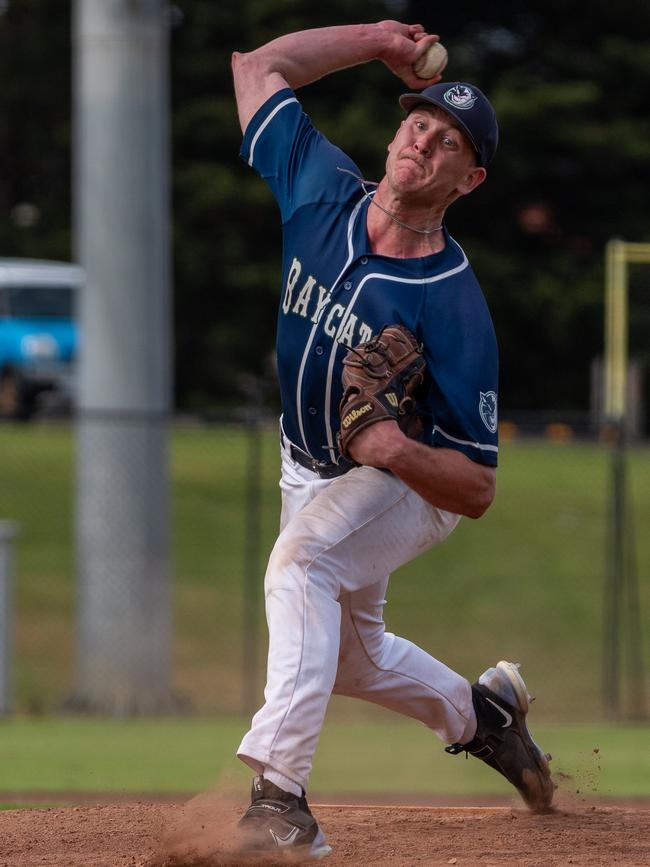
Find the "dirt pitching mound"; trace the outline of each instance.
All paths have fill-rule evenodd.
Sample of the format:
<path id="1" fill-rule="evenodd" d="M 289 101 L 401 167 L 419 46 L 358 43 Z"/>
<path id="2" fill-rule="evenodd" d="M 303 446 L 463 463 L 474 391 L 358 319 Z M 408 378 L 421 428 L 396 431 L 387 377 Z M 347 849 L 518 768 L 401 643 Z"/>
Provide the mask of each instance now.
<path id="1" fill-rule="evenodd" d="M 313 808 L 334 850 L 323 863 L 326 867 L 377 865 L 396 867 L 431 865 L 510 865 L 514 867 L 547 867 L 573 865 L 620 865 L 644 867 L 650 863 L 650 809 L 645 806 L 618 806 L 579 804 L 562 806 L 547 815 L 532 815 L 524 809 L 509 807 L 436 807 L 321 805 Z M 140 803 L 129 803 L 0 812 L 0 867 L 213 867 L 263 863 L 267 866 L 277 861 L 246 861 L 235 854 L 236 824 L 243 805 L 205 796 L 182 806 Z"/>

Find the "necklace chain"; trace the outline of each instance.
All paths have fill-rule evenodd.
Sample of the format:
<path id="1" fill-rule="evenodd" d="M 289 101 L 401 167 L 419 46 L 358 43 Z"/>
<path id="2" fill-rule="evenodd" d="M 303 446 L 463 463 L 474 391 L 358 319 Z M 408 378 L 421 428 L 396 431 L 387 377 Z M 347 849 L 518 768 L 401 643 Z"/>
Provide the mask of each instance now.
<path id="1" fill-rule="evenodd" d="M 370 201 L 397 224 L 401 227 L 419 234 L 426 235 L 430 235 L 442 229 L 443 224 L 433 228 L 428 229 L 424 229 L 412 226 L 399 219 L 396 215 L 391 212 L 375 200 L 375 196 L 371 196 Z M 377 182 L 370 181 L 359 176 L 350 170 L 337 166 L 337 170 L 350 174 L 359 182 L 366 196 L 370 198 L 371 194 L 366 188 L 366 184 L 370 184 L 374 186 L 378 186 Z"/>
<path id="2" fill-rule="evenodd" d="M 427 229 L 423 229 L 412 226 L 404 222 L 376 201 L 374 197 L 373 197 L 370 202 L 376 206 L 396 223 L 400 226 L 404 228 L 423 235 L 430 235 L 442 229 L 442 224 L 434 228 Z"/>

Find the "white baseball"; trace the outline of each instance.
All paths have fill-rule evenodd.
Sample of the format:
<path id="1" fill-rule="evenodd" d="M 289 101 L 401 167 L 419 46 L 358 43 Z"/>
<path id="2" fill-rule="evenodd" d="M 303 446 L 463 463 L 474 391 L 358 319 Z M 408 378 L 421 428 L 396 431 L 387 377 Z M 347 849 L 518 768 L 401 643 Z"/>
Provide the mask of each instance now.
<path id="1" fill-rule="evenodd" d="M 448 53 L 445 47 L 440 42 L 436 42 L 417 60 L 413 66 L 413 70 L 418 77 L 424 79 L 430 79 L 441 73 L 447 65 L 448 57 Z"/>

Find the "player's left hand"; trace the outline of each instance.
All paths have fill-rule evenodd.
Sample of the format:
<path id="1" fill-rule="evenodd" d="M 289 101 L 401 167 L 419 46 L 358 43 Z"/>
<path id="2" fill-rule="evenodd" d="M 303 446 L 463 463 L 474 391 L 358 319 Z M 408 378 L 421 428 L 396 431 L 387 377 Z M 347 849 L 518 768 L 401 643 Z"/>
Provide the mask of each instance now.
<path id="1" fill-rule="evenodd" d="M 426 364 L 423 353 L 423 346 L 406 327 L 398 323 L 384 326 L 376 336 L 349 349 L 343 360 L 342 382 L 343 392 L 339 407 L 341 422 L 337 440 L 338 449 L 344 457 L 351 458 L 350 445 L 365 428 L 387 421 L 396 424 L 404 434 L 415 439 L 422 434 L 422 422 L 417 412 L 418 395 L 422 392 L 426 378 Z"/>

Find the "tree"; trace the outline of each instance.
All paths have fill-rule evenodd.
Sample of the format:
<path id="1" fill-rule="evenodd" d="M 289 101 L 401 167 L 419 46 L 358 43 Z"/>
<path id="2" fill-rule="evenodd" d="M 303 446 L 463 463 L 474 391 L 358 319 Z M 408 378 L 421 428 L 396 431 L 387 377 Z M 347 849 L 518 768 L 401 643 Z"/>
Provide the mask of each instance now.
<path id="1" fill-rule="evenodd" d="M 36 256 L 69 259 L 71 254 L 70 185 L 71 104 L 70 89 L 71 53 L 69 0 L 6 0 L 0 3 L 0 164 L 0 255 Z"/>
<path id="2" fill-rule="evenodd" d="M 650 178 L 650 6 L 641 0 L 621 0 L 615 5 L 595 0 L 587 10 L 579 0 L 503 0 L 490 4 L 473 0 L 442 8 L 420 0 L 335 0 L 321 7 L 304 0 L 241 0 L 237 4 L 200 0 L 177 2 L 185 17 L 173 33 L 172 55 L 174 220 L 177 402 L 188 409 L 241 401 L 240 373 L 259 375 L 270 368 L 279 285 L 280 231 L 276 205 L 262 182 L 237 157 L 241 137 L 236 118 L 229 64 L 232 49 L 249 50 L 280 34 L 307 27 L 393 18 L 420 22 L 440 34 L 451 55 L 445 78 L 470 80 L 486 91 L 498 112 L 502 140 L 487 183 L 449 211 L 448 226 L 469 254 L 492 308 L 502 351 L 501 406 L 505 409 L 587 408 L 589 363 L 602 347 L 603 247 L 610 236 L 648 240 L 650 217 L 646 202 Z M 70 255 L 70 197 L 69 0 L 14 0 L 0 19 L 1 112 L 0 243 L 3 254 Z M 405 87 L 378 62 L 328 77 L 300 92 L 305 108 L 320 128 L 355 159 L 366 176 L 377 180 L 383 171 L 384 149 L 401 115 L 396 100 Z M 34 203 L 41 218 L 35 225 L 19 228 L 20 202 Z"/>

